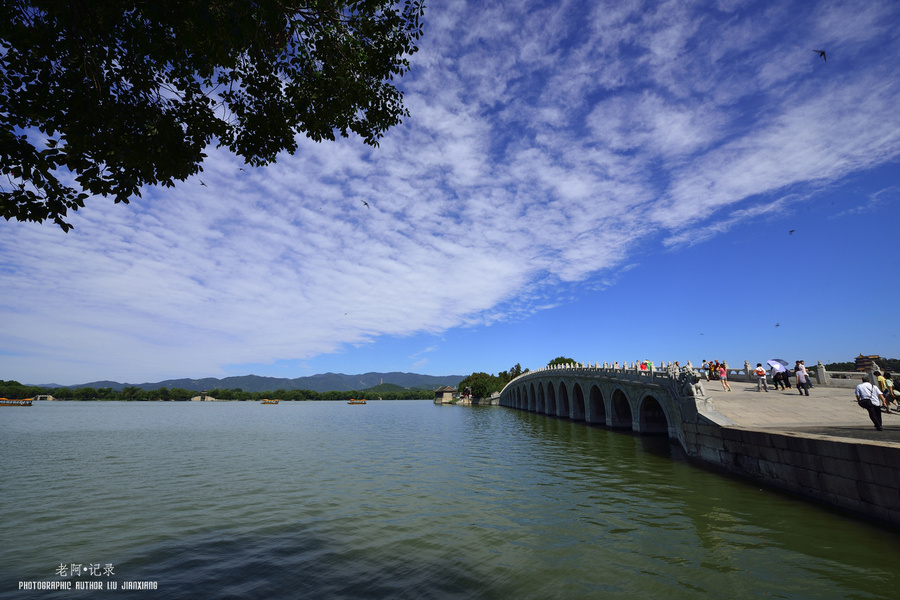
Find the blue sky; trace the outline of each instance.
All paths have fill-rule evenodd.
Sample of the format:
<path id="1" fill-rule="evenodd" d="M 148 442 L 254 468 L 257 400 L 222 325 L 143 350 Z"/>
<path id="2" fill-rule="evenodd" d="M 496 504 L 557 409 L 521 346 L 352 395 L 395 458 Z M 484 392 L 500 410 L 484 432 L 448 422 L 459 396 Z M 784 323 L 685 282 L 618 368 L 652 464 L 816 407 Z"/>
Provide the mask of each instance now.
<path id="1" fill-rule="evenodd" d="M 211 149 L 202 174 L 171 189 L 148 188 L 128 206 L 97 197 L 70 218 L 75 227 L 68 235 L 51 224 L 0 222 L 0 379 L 68 385 L 104 379 L 133 383 L 249 374 L 296 377 L 325 372 L 408 371 L 439 375 L 540 367 L 561 354 L 583 362 L 722 359 L 734 364 L 780 358 L 816 363 L 850 360 L 860 353 L 900 357 L 895 315 L 900 231 L 900 70 L 900 6 L 895 2 L 688 2 L 468 2 L 449 0 L 427 6 L 421 46 L 401 84 L 411 115 L 373 150 L 354 138 L 321 145 L 302 140 L 299 151 L 264 169 L 250 169 L 229 153 Z"/>

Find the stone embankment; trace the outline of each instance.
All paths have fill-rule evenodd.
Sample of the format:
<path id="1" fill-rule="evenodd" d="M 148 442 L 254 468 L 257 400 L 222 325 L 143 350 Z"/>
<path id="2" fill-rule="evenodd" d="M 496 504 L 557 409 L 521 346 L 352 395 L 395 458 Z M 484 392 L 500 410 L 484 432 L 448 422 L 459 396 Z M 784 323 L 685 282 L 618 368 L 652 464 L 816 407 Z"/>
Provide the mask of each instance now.
<path id="1" fill-rule="evenodd" d="M 884 430 L 876 431 L 865 410 L 857 405 L 851 389 L 815 386 L 808 397 L 799 395 L 796 390 L 757 392 L 755 384 L 731 382 L 734 392 L 723 392 L 719 382 L 704 382 L 711 410 L 698 411 L 697 423 L 682 423 L 683 445 L 693 459 L 730 473 L 750 478 L 763 484 L 900 527 L 900 413 L 883 414 Z"/>

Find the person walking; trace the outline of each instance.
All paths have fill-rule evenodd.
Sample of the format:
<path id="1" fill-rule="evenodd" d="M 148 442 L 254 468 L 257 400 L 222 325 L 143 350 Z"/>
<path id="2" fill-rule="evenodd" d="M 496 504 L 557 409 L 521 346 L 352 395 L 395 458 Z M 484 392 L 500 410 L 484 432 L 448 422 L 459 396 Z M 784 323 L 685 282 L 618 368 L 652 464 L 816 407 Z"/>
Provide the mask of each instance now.
<path id="1" fill-rule="evenodd" d="M 878 371 L 874 371 L 873 375 L 876 376 L 877 386 L 885 401 L 885 408 L 884 412 L 891 412 L 891 403 L 895 401 L 893 393 L 893 383 L 890 372 L 883 375 Z"/>
<path id="2" fill-rule="evenodd" d="M 803 360 L 799 360 L 799 364 L 803 371 L 806 378 L 806 387 L 807 391 L 813 388 L 813 384 Z"/>
<path id="3" fill-rule="evenodd" d="M 884 401 L 883 395 L 873 384 L 868 381 L 868 376 L 861 376 L 862 383 L 856 386 L 855 393 L 859 405 L 867 410 L 872 421 L 877 431 L 882 431 L 882 421 L 881 408 Z"/>
<path id="4" fill-rule="evenodd" d="M 718 374 L 721 381 L 723 385 L 723 391 L 733 391 L 730 386 L 727 380 L 727 372 L 724 363 L 721 363 L 718 368 Z"/>
<path id="5" fill-rule="evenodd" d="M 780 371 L 773 365 L 771 369 L 771 373 L 773 382 L 773 388 L 776 392 L 779 388 L 783 391 L 786 389 L 784 383 L 784 373 L 787 371 Z"/>
<path id="6" fill-rule="evenodd" d="M 900 412 L 900 401 L 894 391 L 894 387 L 891 373 L 889 372 L 884 373 L 885 387 L 883 394 L 886 402 L 887 402 L 889 406 L 892 401 L 897 405 L 896 412 Z"/>
<path id="7" fill-rule="evenodd" d="M 757 390 L 758 392 L 764 390 L 767 392 L 769 391 L 767 386 L 766 377 L 766 370 L 762 367 L 761 363 L 757 363 L 756 369 L 754 371 L 755 376 L 756 374 L 758 386 Z"/>
<path id="8" fill-rule="evenodd" d="M 803 395 L 805 390 L 805 395 L 809 396 L 808 376 L 806 370 L 801 361 L 795 361 L 795 374 L 797 381 L 796 385 L 799 393 Z"/>

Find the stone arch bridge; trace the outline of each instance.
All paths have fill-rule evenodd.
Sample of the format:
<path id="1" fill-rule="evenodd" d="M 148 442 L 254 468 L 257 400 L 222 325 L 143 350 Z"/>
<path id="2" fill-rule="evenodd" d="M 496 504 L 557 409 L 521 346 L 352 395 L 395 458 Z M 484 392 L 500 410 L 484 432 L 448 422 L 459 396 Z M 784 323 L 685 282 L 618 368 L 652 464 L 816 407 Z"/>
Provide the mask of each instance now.
<path id="1" fill-rule="evenodd" d="M 640 365 L 561 365 L 525 373 L 509 382 L 500 393 L 501 406 L 604 425 L 643 434 L 665 435 L 679 443 L 687 458 L 742 477 L 900 528 L 900 513 L 895 509 L 900 493 L 900 446 L 887 442 L 882 443 L 764 428 L 742 427 L 716 411 L 689 362 L 686 367 L 666 366 L 662 369 L 642 369 Z M 847 387 L 828 380 L 823 368 L 817 370 L 820 384 Z M 750 366 L 745 363 L 744 381 L 749 381 Z"/>
<path id="2" fill-rule="evenodd" d="M 690 366 L 682 368 L 671 365 L 658 369 L 652 367 L 642 370 L 640 364 L 636 363 L 630 367 L 614 365 L 559 365 L 525 373 L 510 381 L 501 392 L 499 404 L 507 407 L 598 424 L 643 434 L 664 435 L 684 443 L 683 423 L 697 423 L 698 412 L 712 408 L 697 375 Z"/>

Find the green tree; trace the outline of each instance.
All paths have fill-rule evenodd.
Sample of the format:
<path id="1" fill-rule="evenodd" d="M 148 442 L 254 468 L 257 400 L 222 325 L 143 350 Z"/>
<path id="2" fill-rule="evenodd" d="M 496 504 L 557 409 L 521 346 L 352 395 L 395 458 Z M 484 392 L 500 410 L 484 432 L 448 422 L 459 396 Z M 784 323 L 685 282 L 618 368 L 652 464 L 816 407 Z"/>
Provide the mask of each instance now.
<path id="1" fill-rule="evenodd" d="M 172 400 L 181 401 L 185 401 L 190 400 L 193 396 L 200 395 L 196 392 L 192 391 L 182 388 L 173 388 L 169 390 L 169 395 Z"/>
<path id="2" fill-rule="evenodd" d="M 5 381 L 0 380 L 0 397 L 15 399 L 21 399 L 33 397 L 40 394 L 45 394 L 49 392 L 43 388 L 34 386 L 27 386 L 13 380 Z"/>
<path id="3" fill-rule="evenodd" d="M 93 400 L 97 398 L 97 390 L 92 387 L 83 387 L 75 390 L 75 397 L 79 400 Z"/>
<path id="4" fill-rule="evenodd" d="M 498 374 L 498 378 L 503 381 L 504 385 L 520 375 L 529 371 L 527 368 L 523 370 L 519 362 L 515 364 L 509 371 L 503 371 Z"/>
<path id="5" fill-rule="evenodd" d="M 311 390 L 301 389 L 299 390 L 294 390 L 293 393 L 292 399 L 297 400 L 321 400 L 321 393 Z"/>
<path id="6" fill-rule="evenodd" d="M 64 388 L 57 388 L 49 392 L 55 399 L 60 400 L 70 400 L 74 398 L 74 393 L 71 389 L 63 387 Z"/>
<path id="7" fill-rule="evenodd" d="M 470 388 L 474 397 L 483 398 L 490 396 L 493 392 L 502 390 L 505 383 L 499 377 L 482 372 L 475 372 L 460 382 L 458 389 L 462 392 L 466 387 Z"/>
<path id="8" fill-rule="evenodd" d="M 283 399 L 289 401 L 302 401 L 308 399 L 304 393 L 306 391 L 302 390 L 295 389 L 293 390 L 288 390 L 285 395 Z"/>
<path id="9" fill-rule="evenodd" d="M 573 359 L 561 356 L 554 359 L 548 363 L 548 366 L 563 365 L 567 365 L 574 364 L 577 362 Z"/>
<path id="10" fill-rule="evenodd" d="M 408 56 L 416 52 L 425 0 L 304 0 L 157 0 L 153 2 L 108 0 L 61 2 L 53 0 L 24 0 L 0 3 L 0 199 L 0 215 L 7 219 L 41 222 L 48 218 L 68 232 L 67 210 L 78 210 L 90 195 L 101 195 L 127 204 L 146 185 L 172 186 L 201 171 L 206 147 L 213 142 L 228 148 L 254 167 L 272 163 L 280 151 L 295 152 L 299 133 L 319 142 L 356 132 L 366 144 L 377 146 L 382 134 L 409 114 L 391 81 L 409 70 Z"/>
<path id="11" fill-rule="evenodd" d="M 134 386 L 125 386 L 122 391 L 122 398 L 129 401 L 134 400 L 138 400 L 142 399 L 143 390 L 141 388 Z"/>
<path id="12" fill-rule="evenodd" d="M 880 360 L 876 361 L 879 365 L 885 372 L 889 372 L 893 374 L 900 372 L 900 360 L 893 358 L 888 358 L 880 357 Z"/>

